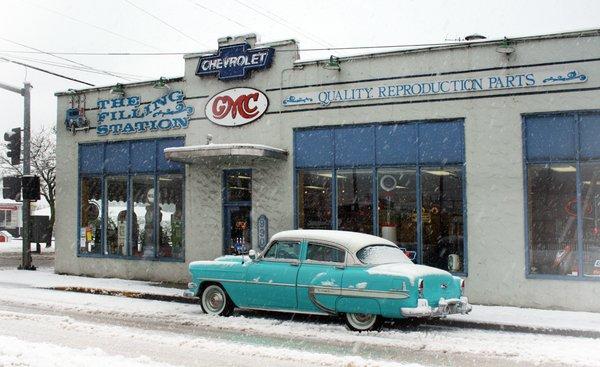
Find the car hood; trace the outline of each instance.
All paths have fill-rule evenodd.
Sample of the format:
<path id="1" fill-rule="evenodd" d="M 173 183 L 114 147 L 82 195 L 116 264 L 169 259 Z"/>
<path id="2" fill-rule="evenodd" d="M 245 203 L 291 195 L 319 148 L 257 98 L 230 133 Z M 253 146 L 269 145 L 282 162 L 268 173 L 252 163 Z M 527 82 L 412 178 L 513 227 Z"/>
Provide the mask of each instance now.
<path id="1" fill-rule="evenodd" d="M 410 263 L 391 263 L 389 264 L 376 265 L 371 267 L 367 270 L 367 273 L 371 274 L 395 276 L 401 276 L 409 279 L 412 285 L 414 285 L 415 279 L 422 278 L 429 276 L 442 276 L 453 277 L 450 273 L 441 269 L 431 267 L 423 265 L 419 265 Z"/>

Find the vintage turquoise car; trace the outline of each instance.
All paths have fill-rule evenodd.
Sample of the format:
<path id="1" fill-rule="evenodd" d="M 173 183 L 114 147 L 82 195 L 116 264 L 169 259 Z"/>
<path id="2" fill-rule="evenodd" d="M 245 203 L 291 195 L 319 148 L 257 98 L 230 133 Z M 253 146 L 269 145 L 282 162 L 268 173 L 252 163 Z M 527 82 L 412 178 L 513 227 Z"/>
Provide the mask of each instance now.
<path id="1" fill-rule="evenodd" d="M 251 250 L 248 256 L 224 256 L 211 261 L 194 261 L 189 266 L 192 280 L 184 294 L 188 297 L 200 297 L 202 309 L 209 314 L 228 316 L 233 312 L 234 308 L 331 315 L 342 315 L 351 330 L 363 331 L 378 329 L 385 318 L 398 319 L 412 317 L 442 317 L 454 313 L 467 314 L 472 308 L 463 294 L 464 280 L 445 271 L 427 266 L 413 264 L 396 244 L 376 236 L 352 232 L 323 230 L 293 230 L 276 233 L 260 255 Z"/>

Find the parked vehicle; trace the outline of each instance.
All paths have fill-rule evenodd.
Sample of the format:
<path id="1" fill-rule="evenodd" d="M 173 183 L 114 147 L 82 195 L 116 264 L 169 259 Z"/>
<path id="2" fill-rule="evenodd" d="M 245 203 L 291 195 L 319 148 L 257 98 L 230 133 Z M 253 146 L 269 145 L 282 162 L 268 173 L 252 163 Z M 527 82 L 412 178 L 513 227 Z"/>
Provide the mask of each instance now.
<path id="1" fill-rule="evenodd" d="M 292 230 L 275 234 L 262 253 L 258 254 L 251 250 L 248 256 L 224 256 L 211 261 L 196 261 L 188 265 L 192 280 L 184 294 L 188 297 L 200 297 L 202 309 L 209 314 L 228 316 L 236 308 L 330 315 L 342 315 L 351 330 L 363 331 L 378 329 L 385 318 L 399 319 L 413 317 L 443 317 L 449 314 L 467 314 L 472 308 L 463 294 L 465 281 L 443 270 L 412 263 L 398 246 L 392 242 L 376 236 L 351 232 L 323 230 Z"/>

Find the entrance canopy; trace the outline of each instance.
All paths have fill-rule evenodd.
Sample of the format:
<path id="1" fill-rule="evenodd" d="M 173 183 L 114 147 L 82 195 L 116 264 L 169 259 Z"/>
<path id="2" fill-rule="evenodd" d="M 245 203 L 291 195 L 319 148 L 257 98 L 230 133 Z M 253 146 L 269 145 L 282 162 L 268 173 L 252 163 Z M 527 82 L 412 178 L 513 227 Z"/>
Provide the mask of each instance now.
<path id="1" fill-rule="evenodd" d="M 235 159 L 268 160 L 286 160 L 288 155 L 286 150 L 258 144 L 242 143 L 230 143 L 228 144 L 213 144 L 189 146 L 165 148 L 164 152 L 167 159 L 184 163 L 189 164 Z"/>

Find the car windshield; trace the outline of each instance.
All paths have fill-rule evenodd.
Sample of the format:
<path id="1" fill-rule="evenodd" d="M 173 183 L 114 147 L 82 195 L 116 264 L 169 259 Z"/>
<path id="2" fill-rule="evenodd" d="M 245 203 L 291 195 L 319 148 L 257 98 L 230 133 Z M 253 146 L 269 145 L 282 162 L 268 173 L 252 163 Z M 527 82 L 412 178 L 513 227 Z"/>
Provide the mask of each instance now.
<path id="1" fill-rule="evenodd" d="M 357 252 L 357 258 L 362 262 L 366 264 L 373 265 L 391 263 L 412 263 L 411 261 L 400 248 L 394 246 L 381 244 L 383 245 L 370 245 L 363 248 Z"/>

